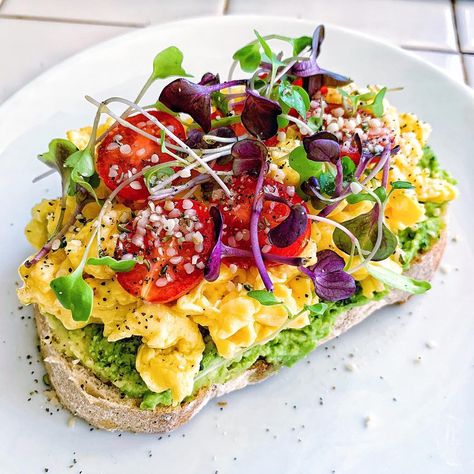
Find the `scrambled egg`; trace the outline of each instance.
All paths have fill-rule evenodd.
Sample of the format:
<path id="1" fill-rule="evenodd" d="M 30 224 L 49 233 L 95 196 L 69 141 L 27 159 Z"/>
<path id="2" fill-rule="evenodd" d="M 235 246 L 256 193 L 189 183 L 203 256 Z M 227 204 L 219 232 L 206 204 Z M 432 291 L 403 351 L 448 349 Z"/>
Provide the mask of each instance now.
<path id="1" fill-rule="evenodd" d="M 97 204 L 88 204 L 82 213 L 83 221 L 76 221 L 66 235 L 67 245 L 52 252 L 31 268 L 20 267 L 20 273 L 25 285 L 18 292 L 24 304 L 36 303 L 41 312 L 55 315 L 67 329 L 79 328 L 91 322 L 103 323 L 105 336 L 112 342 L 135 335 L 142 337 L 142 344 L 137 355 L 136 368 L 149 388 L 158 393 L 170 388 L 175 405 L 192 393 L 194 378 L 198 371 L 205 344 L 198 326 L 206 327 L 220 354 L 226 358 L 232 358 L 241 350 L 272 338 L 282 327 L 300 328 L 310 323 L 304 305 L 318 302 L 310 280 L 301 275 L 295 267 L 281 266 L 270 268 L 269 272 L 275 286 L 275 295 L 293 314 L 302 313 L 290 322 L 284 305 L 266 306 L 247 296 L 246 284 L 255 289 L 263 289 L 263 284 L 256 268 L 242 269 L 234 265 L 222 266 L 219 278 L 213 282 L 203 281 L 189 293 L 170 304 L 145 304 L 125 291 L 116 280 L 113 272 L 107 267 L 86 265 L 87 282 L 94 291 L 94 304 L 91 318 L 87 323 L 73 321 L 70 312 L 61 306 L 49 285 L 54 278 L 69 273 L 78 266 L 93 228 L 92 224 L 99 211 Z M 394 108 L 389 108 L 384 118 L 396 132 L 396 141 L 400 146 L 400 151 L 393 160 L 389 181 L 404 180 L 414 183 L 416 190 L 397 190 L 391 195 L 385 210 L 388 227 L 394 232 L 416 225 L 424 219 L 424 209 L 420 202 L 442 202 L 452 200 L 456 194 L 455 188 L 445 181 L 430 178 L 427 172 L 417 166 L 430 129 L 410 114 L 398 115 Z M 26 228 L 26 234 L 30 242 L 37 248 L 41 247 L 56 226 L 60 207 L 60 200 L 44 200 L 33 208 L 31 221 Z M 274 166 L 270 168 L 270 176 L 289 185 L 298 185 L 298 174 L 287 164 L 287 154 L 300 143 L 297 134 L 289 132 L 284 142 L 273 154 Z M 101 232 L 101 245 L 109 254 L 113 254 L 118 236 L 117 224 L 127 221 L 131 210 L 120 204 L 114 204 L 106 214 Z M 310 243 L 305 250 L 306 256 L 315 256 L 316 250 L 331 249 L 347 259 L 346 255 L 339 251 L 332 240 L 333 227 L 323 223 L 313 223 Z M 351 205 L 344 200 L 330 216 L 336 221 L 342 222 L 367 212 L 372 204 L 366 201 Z M 352 275 L 360 282 L 364 295 L 368 297 L 385 289 L 382 283 L 368 275 L 364 267 Z M 80 149 L 86 145 L 90 127 L 67 133 Z M 375 263 L 401 273 L 402 269 L 396 254 L 384 261 Z M 73 198 L 68 198 L 65 220 L 70 217 L 74 205 Z M 97 241 L 90 250 L 91 257 L 97 255 Z M 360 261 L 355 257 L 353 266 Z"/>

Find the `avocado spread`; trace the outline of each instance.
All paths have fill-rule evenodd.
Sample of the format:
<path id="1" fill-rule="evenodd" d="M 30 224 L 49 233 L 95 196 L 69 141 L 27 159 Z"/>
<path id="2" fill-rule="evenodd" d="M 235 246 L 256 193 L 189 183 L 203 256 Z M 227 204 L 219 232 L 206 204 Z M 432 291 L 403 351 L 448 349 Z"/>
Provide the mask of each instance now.
<path id="1" fill-rule="evenodd" d="M 159 405 L 170 405 L 172 401 L 170 390 L 156 394 L 149 390 L 135 368 L 136 354 L 141 343 L 140 337 L 133 337 L 115 342 L 108 342 L 102 333 L 102 325 L 92 324 L 77 330 L 66 330 L 56 318 L 49 316 L 50 324 L 54 334 L 54 343 L 59 350 L 70 358 L 79 360 L 81 364 L 91 370 L 99 379 L 118 388 L 125 396 L 140 399 L 142 409 L 153 409 Z M 203 334 L 206 344 L 199 372 L 194 387 L 194 392 L 205 386 L 215 383 L 222 383 L 237 376 L 253 365 L 257 359 L 263 359 L 276 366 L 290 366 L 313 350 L 319 341 L 329 334 L 334 323 L 340 313 L 353 307 L 363 305 L 369 301 L 359 290 L 351 299 L 329 304 L 324 314 L 313 318 L 310 324 L 300 329 L 289 329 L 281 332 L 271 341 L 263 345 L 251 347 L 235 359 L 227 360 L 218 355 L 215 345 L 203 328 Z M 397 235 L 403 252 L 404 267 L 408 268 L 412 260 L 420 253 L 427 251 L 439 237 L 444 224 L 442 216 L 445 205 L 439 204 L 425 203 L 426 219 L 415 228 L 406 228 Z M 430 170 L 431 177 L 439 177 L 453 182 L 451 176 L 439 167 L 438 161 L 429 147 L 425 147 L 420 166 Z M 376 294 L 375 299 L 382 299 L 386 292 Z"/>

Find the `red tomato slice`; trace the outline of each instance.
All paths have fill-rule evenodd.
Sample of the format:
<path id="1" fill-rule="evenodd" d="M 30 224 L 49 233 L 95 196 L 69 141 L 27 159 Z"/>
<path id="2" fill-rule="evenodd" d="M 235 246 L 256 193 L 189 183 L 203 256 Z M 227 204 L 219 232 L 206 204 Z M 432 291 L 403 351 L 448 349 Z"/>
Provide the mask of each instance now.
<path id="1" fill-rule="evenodd" d="M 244 249 L 250 249 L 250 239 L 249 228 L 253 202 L 255 194 L 256 179 L 245 174 L 234 179 L 230 187 L 234 197 L 230 201 L 223 199 L 215 202 L 221 209 L 225 226 L 223 232 L 223 242 L 229 246 Z M 289 208 L 286 204 L 265 201 L 259 223 L 259 242 L 263 252 L 284 256 L 298 256 L 307 244 L 311 231 L 310 225 L 308 225 L 306 231 L 290 246 L 283 248 L 279 248 L 271 245 L 268 240 L 268 231 L 283 221 L 289 215 Z M 264 184 L 265 192 L 278 195 L 292 204 L 303 203 L 302 199 L 285 185 L 266 177 Z M 240 258 L 232 259 L 232 261 L 240 266 L 248 267 L 253 264 L 253 261 Z"/>
<path id="2" fill-rule="evenodd" d="M 204 266 L 214 245 L 214 227 L 207 206 L 201 202 L 185 199 L 174 201 L 174 209 L 168 210 L 157 204 L 154 211 L 149 206 L 139 212 L 128 228 L 129 232 L 122 234 L 118 242 L 115 254 L 117 258 L 122 258 L 126 254 L 143 259 L 143 263 L 137 263 L 131 271 L 117 274 L 117 279 L 124 289 L 133 295 L 150 302 L 165 303 L 173 301 L 187 293 L 204 278 Z"/>
<path id="3" fill-rule="evenodd" d="M 146 166 L 173 160 L 171 156 L 162 152 L 160 145 L 132 130 L 119 124 L 112 129 L 104 139 L 98 148 L 97 171 L 107 187 L 113 190 L 127 177 L 129 172 L 134 173 L 140 171 Z M 124 199 L 135 201 L 146 199 L 149 194 L 142 177 L 138 179 L 120 191 L 119 196 Z M 164 112 L 150 111 L 150 113 L 173 132 L 180 139 L 185 139 L 185 132 L 181 123 L 173 116 Z M 160 128 L 147 119 L 144 115 L 138 114 L 127 119 L 127 121 L 151 135 L 159 137 L 161 132 Z"/>

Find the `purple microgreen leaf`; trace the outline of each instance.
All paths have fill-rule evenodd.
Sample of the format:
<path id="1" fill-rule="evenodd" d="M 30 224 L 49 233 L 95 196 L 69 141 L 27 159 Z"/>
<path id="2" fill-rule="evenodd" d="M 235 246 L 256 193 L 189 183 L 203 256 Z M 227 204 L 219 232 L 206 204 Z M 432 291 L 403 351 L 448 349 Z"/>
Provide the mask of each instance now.
<path id="1" fill-rule="evenodd" d="M 307 155 L 307 158 L 313 161 L 320 162 L 329 162 L 335 164 L 340 161 L 340 146 L 337 137 L 329 132 L 323 131 L 303 138 L 303 145 Z"/>
<path id="2" fill-rule="evenodd" d="M 298 204 L 291 207 L 289 215 L 279 224 L 269 231 L 268 236 L 271 244 L 279 248 L 284 248 L 291 245 L 306 231 L 308 224 L 308 220 L 306 208 L 302 204 Z"/>
<path id="3" fill-rule="evenodd" d="M 317 264 L 307 267 L 300 267 L 300 271 L 309 277 L 313 282 L 315 287 L 315 291 L 318 296 L 324 300 L 335 302 L 349 298 L 355 293 L 356 287 L 354 278 L 343 270 L 345 265 L 344 259 L 331 250 L 325 250 L 317 252 Z"/>
<path id="4" fill-rule="evenodd" d="M 322 68 L 318 64 L 317 59 L 320 53 L 322 43 L 324 39 L 325 31 L 323 25 L 319 25 L 315 30 L 313 35 L 312 50 L 310 58 L 307 60 L 303 60 L 298 62 L 292 67 L 291 72 L 294 75 L 304 78 L 303 85 L 311 97 L 316 91 L 320 89 L 323 85 L 331 87 L 346 85 L 353 81 L 349 78 Z"/>
<path id="5" fill-rule="evenodd" d="M 231 153 L 234 159 L 233 164 L 233 172 L 236 177 L 244 173 L 259 175 L 268 155 L 268 151 L 265 145 L 261 141 L 250 139 L 245 139 L 237 142 L 232 146 Z"/>
<path id="6" fill-rule="evenodd" d="M 342 223 L 343 226 L 348 230 L 359 240 L 362 250 L 369 252 L 373 251 L 378 235 L 378 221 L 380 218 L 379 211 L 379 206 L 375 205 L 370 212 L 358 216 Z M 383 260 L 387 258 L 394 253 L 397 247 L 398 243 L 396 236 L 383 224 L 382 229 L 382 237 L 380 245 L 372 260 L 376 261 Z M 350 254 L 352 249 L 353 244 L 350 238 L 342 231 L 336 228 L 333 234 L 333 239 L 336 246 L 345 253 Z"/>
<path id="7" fill-rule="evenodd" d="M 199 83 L 199 85 L 212 85 L 219 84 L 220 82 L 219 74 L 214 74 L 210 72 L 206 72 L 202 77 Z"/>
<path id="8" fill-rule="evenodd" d="M 269 139 L 278 132 L 278 123 L 277 118 L 282 112 L 281 106 L 276 102 L 270 99 L 261 96 L 250 90 L 247 90 L 247 95 L 241 117 L 242 123 L 249 133 L 263 140 Z"/>
<path id="9" fill-rule="evenodd" d="M 202 130 L 196 129 L 189 129 L 188 132 L 188 136 L 185 142 L 190 148 L 197 149 L 212 149 L 221 146 L 221 144 L 217 142 L 210 143 L 210 142 L 203 139 L 204 135 L 206 135 Z M 224 138 L 234 138 L 236 137 L 235 133 L 232 128 L 228 127 L 219 127 L 210 131 L 207 135 L 209 135 Z"/>
<path id="10" fill-rule="evenodd" d="M 164 88 L 161 93 L 159 99 L 163 104 L 175 112 L 181 112 L 186 113 L 192 117 L 202 128 L 207 133 L 211 128 L 211 92 L 208 86 L 193 83 L 185 79 L 180 78 L 173 81 Z"/>
<path id="11" fill-rule="evenodd" d="M 207 133 L 211 128 L 211 94 L 225 88 L 235 85 L 243 85 L 248 81 L 242 80 L 230 81 L 226 83 L 205 85 L 197 84 L 193 83 L 186 79 L 181 78 L 173 81 L 165 87 L 160 94 L 159 101 L 175 112 L 181 112 L 186 113 L 192 117 L 201 127 Z"/>

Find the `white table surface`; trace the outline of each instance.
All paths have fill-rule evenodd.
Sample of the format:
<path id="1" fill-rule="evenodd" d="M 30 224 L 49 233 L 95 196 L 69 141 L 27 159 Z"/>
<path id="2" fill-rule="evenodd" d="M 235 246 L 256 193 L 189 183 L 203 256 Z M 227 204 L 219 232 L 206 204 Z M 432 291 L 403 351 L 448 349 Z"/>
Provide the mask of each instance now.
<path id="1" fill-rule="evenodd" d="M 133 29 L 192 16 L 244 14 L 269 15 L 283 15 L 312 19 L 316 22 L 329 22 L 369 33 L 386 39 L 412 51 L 441 68 L 453 77 L 474 86 L 474 2 L 467 0 L 349 0 L 294 0 L 290 2 L 281 0 L 145 0 L 0 0 L 0 103 L 40 73 L 69 56 L 101 41 Z"/>

